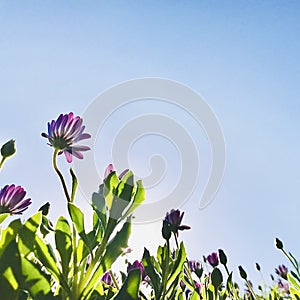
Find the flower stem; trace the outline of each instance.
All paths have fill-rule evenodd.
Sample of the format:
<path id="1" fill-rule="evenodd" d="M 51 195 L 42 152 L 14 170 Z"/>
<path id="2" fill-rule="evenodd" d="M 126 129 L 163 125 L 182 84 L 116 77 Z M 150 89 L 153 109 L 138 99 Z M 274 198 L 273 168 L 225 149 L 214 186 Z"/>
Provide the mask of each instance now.
<path id="1" fill-rule="evenodd" d="M 184 264 L 184 269 L 186 272 L 191 282 L 190 282 L 194 289 L 196 290 L 196 286 L 191 273 L 189 267 L 189 263 L 187 258 L 186 257 L 186 262 L 187 266 L 185 265 Z M 179 245 L 177 236 L 174 232 L 174 236 L 177 248 L 179 251 Z"/>
<path id="2" fill-rule="evenodd" d="M 4 157 L 3 156 L 0 162 L 0 169 L 1 169 L 6 158 Z"/>
<path id="3" fill-rule="evenodd" d="M 57 159 L 57 155 L 59 150 L 57 149 L 56 148 L 53 154 L 53 161 L 52 159 L 54 169 L 58 175 L 60 179 L 65 195 L 68 202 L 71 202 L 71 199 L 69 195 L 65 181 L 63 176 L 59 169 L 58 170 L 56 159 Z"/>
<path id="4" fill-rule="evenodd" d="M 121 290 L 120 289 L 118 285 L 117 281 L 111 269 L 109 272 L 115 286 L 117 290 Z"/>

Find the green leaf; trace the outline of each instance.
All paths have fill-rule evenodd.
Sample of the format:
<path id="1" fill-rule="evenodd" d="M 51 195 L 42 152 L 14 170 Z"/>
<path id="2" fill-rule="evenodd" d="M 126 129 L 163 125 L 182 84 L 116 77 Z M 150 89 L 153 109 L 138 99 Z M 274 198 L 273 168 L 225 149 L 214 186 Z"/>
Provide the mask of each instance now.
<path id="1" fill-rule="evenodd" d="M 140 283 L 141 281 L 141 273 L 140 269 L 134 269 L 129 272 L 129 273 L 125 281 L 120 290 L 112 299 L 117 300 L 136 300 L 141 298 L 138 296 Z"/>
<path id="2" fill-rule="evenodd" d="M 36 233 L 41 224 L 42 218 L 42 212 L 40 211 L 37 213 L 29 218 L 19 230 L 19 236 L 21 240 L 19 244 L 19 248 L 22 254 L 27 255 L 35 249 L 35 241 Z"/>
<path id="3" fill-rule="evenodd" d="M 71 202 L 73 202 L 75 198 L 77 188 L 78 184 L 78 181 L 76 176 L 72 168 L 70 168 L 70 172 L 72 179 L 72 183 L 71 198 Z"/>
<path id="4" fill-rule="evenodd" d="M 11 214 L 8 213 L 1 213 L 0 216 L 0 224 Z"/>
<path id="5" fill-rule="evenodd" d="M 145 198 L 145 190 L 142 184 L 142 182 L 143 181 L 139 180 L 137 182 L 137 188 L 132 202 L 130 206 L 125 215 L 126 217 L 130 215 L 138 207 L 144 202 Z"/>
<path id="6" fill-rule="evenodd" d="M 300 283 L 289 273 L 288 272 L 287 276 L 289 284 L 294 286 L 296 289 L 300 291 Z"/>
<path id="7" fill-rule="evenodd" d="M 192 300 L 200 300 L 200 295 L 195 291 L 194 291 L 189 299 Z"/>
<path id="8" fill-rule="evenodd" d="M 59 264 L 55 257 L 52 249 L 50 245 L 45 243 L 39 236 L 36 236 L 35 241 L 36 239 L 36 254 L 38 258 L 47 269 L 50 272 L 58 279 L 59 279 L 60 273 L 58 266 Z"/>
<path id="9" fill-rule="evenodd" d="M 151 257 L 154 261 L 154 258 L 150 256 L 150 255 L 149 251 L 145 248 L 144 247 L 144 252 L 142 260 L 146 273 L 150 278 L 151 282 L 152 285 L 156 296 L 159 294 L 161 283 L 161 278 L 158 273 L 157 273 L 151 260 Z"/>
<path id="10" fill-rule="evenodd" d="M 169 284 L 172 283 L 172 282 L 183 269 L 183 264 L 185 263 L 186 259 L 186 253 L 185 248 L 183 242 L 181 242 L 180 247 L 177 258 L 175 262 L 174 266 L 170 275 L 169 276 L 167 283 Z"/>
<path id="11" fill-rule="evenodd" d="M 101 263 L 99 267 L 94 274 L 88 284 L 84 290 L 84 295 L 88 295 L 99 280 L 106 270 L 108 270 L 118 257 L 122 254 L 124 249 L 128 247 L 128 240 L 130 235 L 131 229 L 131 219 L 129 218 L 127 222 L 125 222 L 121 230 L 117 232 L 114 238 L 107 244 L 105 253 L 102 258 Z"/>
<path id="12" fill-rule="evenodd" d="M 99 193 L 93 193 L 92 198 L 92 203 L 95 210 L 98 216 L 101 221 L 103 227 L 105 230 L 107 220 L 106 211 L 106 206 L 105 199 L 103 195 Z"/>
<path id="13" fill-rule="evenodd" d="M 118 176 L 117 176 L 115 171 L 112 171 L 107 177 L 104 182 L 104 186 L 103 191 L 106 202 L 106 204 L 108 207 L 110 209 L 112 205 L 113 198 L 115 194 L 117 186 L 118 186 L 119 182 Z"/>
<path id="14" fill-rule="evenodd" d="M 61 259 L 62 270 L 63 274 L 67 277 L 69 272 L 69 265 L 71 260 L 72 252 L 72 236 L 70 227 L 68 222 L 64 217 L 60 217 L 57 222 L 55 230 L 55 239 L 56 247 L 60 255 Z"/>
<path id="15" fill-rule="evenodd" d="M 2 230 L 1 230 L 0 249 L 0 259 L 2 255 L 2 254 L 10 242 L 15 239 L 18 233 L 19 229 L 23 226 L 19 218 L 11 222 L 8 227 Z"/>
<path id="16" fill-rule="evenodd" d="M 83 231 L 84 233 L 84 215 L 82 211 L 74 204 L 72 203 L 68 203 L 68 208 L 70 216 L 72 220 L 75 225 L 77 231 L 80 235 Z"/>
<path id="17" fill-rule="evenodd" d="M 113 197 L 111 209 L 109 210 L 110 218 L 113 218 L 117 220 L 121 217 L 124 210 L 127 207 L 131 200 L 134 183 L 133 182 L 133 174 L 130 170 L 123 178 L 117 187 L 117 191 L 116 189 L 117 194 Z"/>
<path id="18" fill-rule="evenodd" d="M 22 269 L 22 273 L 25 278 L 25 280 L 23 288 L 29 291 L 32 297 L 34 297 L 39 294 L 41 295 L 41 294 L 45 295 L 51 292 L 51 287 L 49 274 L 48 276 L 44 273 L 43 272 L 40 267 L 39 267 L 30 261 L 23 257 L 21 260 Z"/>
<path id="19" fill-rule="evenodd" d="M 87 247 L 88 247 L 89 251 L 92 252 L 92 245 L 91 245 L 87 236 L 85 232 L 84 225 L 84 215 L 82 211 L 74 204 L 69 202 L 68 205 L 68 207 L 69 213 L 74 224 L 78 233 Z"/>
<path id="20" fill-rule="evenodd" d="M 131 219 L 129 218 L 127 222 L 124 223 L 121 230 L 117 232 L 114 238 L 107 244 L 105 253 L 101 262 L 100 268 L 102 273 L 103 273 L 108 270 L 117 258 L 123 253 L 124 249 L 128 247 L 128 241 L 131 231 Z"/>

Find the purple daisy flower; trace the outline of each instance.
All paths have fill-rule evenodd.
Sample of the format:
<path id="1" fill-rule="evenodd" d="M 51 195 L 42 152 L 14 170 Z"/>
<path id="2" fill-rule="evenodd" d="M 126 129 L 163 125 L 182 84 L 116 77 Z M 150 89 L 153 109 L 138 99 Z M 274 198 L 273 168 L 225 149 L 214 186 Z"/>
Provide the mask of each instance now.
<path id="1" fill-rule="evenodd" d="M 215 252 L 211 253 L 213 254 L 208 255 L 207 260 L 212 267 L 216 267 L 219 263 L 218 254 Z"/>
<path id="2" fill-rule="evenodd" d="M 133 269 L 140 269 L 141 273 L 142 280 L 144 280 L 146 276 L 146 274 L 145 269 L 142 263 L 143 262 L 141 262 L 137 260 L 136 260 L 131 264 L 132 263 L 128 263 L 127 269 L 127 273 L 128 273 Z"/>
<path id="3" fill-rule="evenodd" d="M 72 156 L 81 159 L 83 158 L 82 151 L 90 150 L 91 149 L 87 146 L 78 145 L 76 147 L 74 144 L 82 140 L 90 138 L 90 134 L 84 133 L 83 132 L 86 127 L 82 125 L 83 119 L 78 116 L 75 117 L 71 111 L 69 114 L 61 115 L 55 120 L 48 122 L 48 133 L 42 133 L 42 137 L 48 138 L 49 142 L 49 145 L 59 151 L 58 154 L 64 153 L 67 160 L 70 164 L 72 161 Z"/>
<path id="4" fill-rule="evenodd" d="M 286 280 L 287 280 L 288 268 L 284 265 L 279 265 L 277 269 L 276 267 L 275 270 L 276 274 L 280 276 L 282 278 Z"/>
<path id="5" fill-rule="evenodd" d="M 182 217 L 183 219 L 184 212 L 181 213 L 180 210 L 176 210 L 172 209 L 169 213 L 166 214 L 165 220 L 170 226 L 171 231 L 176 234 L 177 237 L 178 235 L 178 230 L 186 230 L 192 228 L 189 226 L 185 225 L 181 225 Z"/>
<path id="6" fill-rule="evenodd" d="M 31 199 L 30 198 L 26 199 L 24 199 L 26 192 L 21 186 L 16 186 L 13 184 L 11 185 L 7 185 L 3 188 L 0 191 L 0 213 L 10 213 L 11 215 L 20 214 L 26 210 L 31 203 Z"/>

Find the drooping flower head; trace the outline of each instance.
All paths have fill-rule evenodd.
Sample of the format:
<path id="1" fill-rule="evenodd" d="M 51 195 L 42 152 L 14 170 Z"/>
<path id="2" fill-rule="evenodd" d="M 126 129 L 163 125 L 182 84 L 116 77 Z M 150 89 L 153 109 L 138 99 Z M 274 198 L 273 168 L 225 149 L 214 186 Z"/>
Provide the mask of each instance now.
<path id="1" fill-rule="evenodd" d="M 136 260 L 131 264 L 132 263 L 128 263 L 127 269 L 127 273 L 128 273 L 133 269 L 140 269 L 141 273 L 142 280 L 144 280 L 146 276 L 146 274 L 145 269 L 142 263 L 143 262 L 141 262 L 137 260 Z"/>
<path id="2" fill-rule="evenodd" d="M 277 269 L 276 267 L 275 270 L 276 274 L 280 276 L 282 278 L 286 280 L 287 280 L 288 268 L 284 265 L 279 265 Z"/>
<path id="3" fill-rule="evenodd" d="M 78 116 L 75 117 L 71 111 L 69 114 L 61 115 L 55 120 L 48 122 L 48 133 L 42 133 L 42 137 L 48 138 L 49 144 L 51 146 L 55 149 L 59 151 L 58 154 L 64 153 L 67 160 L 70 164 L 72 161 L 72 156 L 80 159 L 84 158 L 81 152 L 86 151 L 91 149 L 88 146 L 76 145 L 75 144 L 80 141 L 91 137 L 90 134 L 84 133 L 85 126 L 83 124 L 82 126 L 83 120 Z"/>
<path id="4" fill-rule="evenodd" d="M 26 192 L 21 186 L 16 186 L 14 184 L 10 185 L 7 185 L 0 190 L 0 213 L 10 213 L 11 215 L 20 214 L 26 210 L 29 206 L 31 204 L 31 200 L 30 198 L 24 199 Z"/>
<path id="5" fill-rule="evenodd" d="M 176 210 L 172 209 L 168 214 L 167 212 L 164 222 L 166 222 L 169 224 L 170 228 L 171 231 L 178 236 L 178 230 L 186 230 L 192 228 L 189 226 L 185 225 L 181 225 L 182 217 L 183 219 L 184 212 L 181 213 L 179 210 Z"/>
<path id="6" fill-rule="evenodd" d="M 211 254 L 207 256 L 207 260 L 212 267 L 216 267 L 219 263 L 218 254 L 215 252 L 211 253 Z"/>

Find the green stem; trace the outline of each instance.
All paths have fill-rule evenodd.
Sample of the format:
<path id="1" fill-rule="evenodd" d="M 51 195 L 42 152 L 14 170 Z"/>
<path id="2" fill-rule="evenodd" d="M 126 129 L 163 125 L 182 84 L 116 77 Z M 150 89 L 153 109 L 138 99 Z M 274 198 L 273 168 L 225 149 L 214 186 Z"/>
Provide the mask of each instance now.
<path id="1" fill-rule="evenodd" d="M 67 188 L 64 178 L 62 174 L 58 168 L 57 165 L 56 158 L 57 160 L 57 155 L 59 150 L 57 149 L 56 148 L 53 154 L 53 161 L 52 159 L 54 169 L 58 175 L 60 179 L 65 195 L 68 202 L 72 202 L 71 201 Z"/>
<path id="2" fill-rule="evenodd" d="M 300 276 L 299 268 L 298 267 L 287 253 L 283 248 L 282 251 L 284 254 L 288 259 L 291 263 L 295 269 L 297 273 L 297 274 L 300 278 Z"/>
<path id="3" fill-rule="evenodd" d="M 190 272 L 188 259 L 186 258 L 187 267 L 185 264 L 184 267 L 184 268 L 187 273 L 192 285 L 195 290 L 196 288 L 193 278 L 192 277 L 192 276 L 191 272 Z M 175 243 L 176 242 L 177 249 L 179 249 L 179 245 L 177 236 L 174 232 Z"/>
<path id="4" fill-rule="evenodd" d="M 114 284 L 115 284 L 116 289 L 119 290 L 121 289 L 119 287 L 117 281 L 111 269 L 109 272 Z"/>
<path id="5" fill-rule="evenodd" d="M 165 268 L 163 276 L 162 285 L 163 285 L 162 298 L 160 299 L 164 300 L 165 298 L 166 293 L 167 289 L 167 281 L 169 273 L 169 263 L 170 251 L 170 247 L 169 240 L 166 241 L 167 245 L 167 252 L 166 257 L 164 263 L 165 261 Z"/>
<path id="6" fill-rule="evenodd" d="M 3 165 L 6 158 L 4 157 L 3 156 L 0 162 L 0 169 L 1 169 Z"/>
<path id="7" fill-rule="evenodd" d="M 78 283 L 78 277 L 77 260 L 77 247 L 76 230 L 74 225 L 73 223 L 72 230 L 72 235 L 73 253 L 73 276 L 74 276 L 72 288 L 73 288 L 73 294 L 76 295 L 77 295 Z"/>
<path id="8" fill-rule="evenodd" d="M 246 283 L 248 287 L 248 288 L 252 295 L 255 300 L 258 300 L 254 291 L 249 281 L 247 280 L 246 279 Z"/>
<path id="9" fill-rule="evenodd" d="M 85 292 L 86 286 L 88 285 L 89 281 L 93 280 L 93 277 L 95 273 L 97 264 L 98 265 L 99 261 L 105 250 L 110 236 L 114 230 L 116 225 L 117 225 L 117 221 L 113 219 L 109 219 L 105 232 L 104 236 L 99 247 L 96 251 L 94 258 L 91 263 L 87 270 L 83 279 L 80 283 L 79 286 L 80 295 L 83 296 Z"/>

